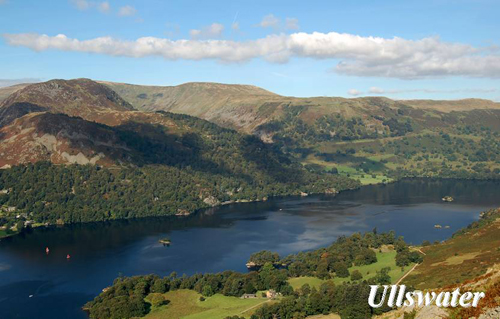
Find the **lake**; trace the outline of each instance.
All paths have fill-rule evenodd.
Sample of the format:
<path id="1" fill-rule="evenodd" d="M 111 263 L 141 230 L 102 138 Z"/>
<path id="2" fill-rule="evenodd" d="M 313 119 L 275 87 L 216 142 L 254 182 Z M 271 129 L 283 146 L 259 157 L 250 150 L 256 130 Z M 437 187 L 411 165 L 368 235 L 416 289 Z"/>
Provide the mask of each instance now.
<path id="1" fill-rule="evenodd" d="M 189 274 L 200 272 L 216 272 L 228 269 L 246 271 L 245 263 L 251 253 L 265 249 L 275 251 L 283 255 L 328 245 L 341 235 L 370 231 L 376 228 L 380 232 L 394 230 L 408 242 L 419 245 L 423 240 L 440 241 L 450 237 L 452 233 L 478 219 L 480 211 L 500 206 L 500 183 L 492 181 L 436 180 L 415 179 L 384 185 L 367 186 L 357 190 L 344 192 L 336 196 L 330 195 L 280 198 L 258 203 L 238 204 L 211 209 L 190 216 L 157 218 L 41 228 L 0 241 L 0 317 L 5 318 L 86 318 L 86 314 L 80 310 L 83 304 L 94 297 L 105 287 L 110 286 L 115 277 L 154 273 L 165 276 L 173 271 Z M 172 245 L 167 247 L 157 242 L 163 237 L 170 237 Z M 455 202 L 443 203 L 441 198 L 448 195 L 455 197 Z M 433 228 L 435 224 L 443 225 L 442 229 Z M 45 247 L 50 247 L 50 254 L 45 253 Z"/>

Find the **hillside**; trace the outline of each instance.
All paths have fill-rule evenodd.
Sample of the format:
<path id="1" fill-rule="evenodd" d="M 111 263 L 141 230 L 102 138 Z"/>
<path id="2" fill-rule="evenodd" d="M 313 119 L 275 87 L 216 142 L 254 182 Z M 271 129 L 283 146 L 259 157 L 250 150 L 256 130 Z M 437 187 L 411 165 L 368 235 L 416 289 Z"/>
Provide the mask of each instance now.
<path id="1" fill-rule="evenodd" d="M 111 128 L 78 118 L 73 118 L 62 114 L 40 113 L 32 113 L 22 117 L 0 130 L 0 135 L 2 142 L 0 146 L 0 167 L 8 167 L 23 163 L 33 163 L 39 161 L 48 161 L 58 164 L 94 164 L 109 165 L 113 163 L 113 159 L 117 160 L 127 158 L 126 153 L 129 149 L 119 139 L 117 135 Z"/>
<path id="2" fill-rule="evenodd" d="M 206 83 L 191 83 L 170 87 L 151 87 L 105 82 L 107 86 L 111 87 L 138 109 L 149 110 L 163 109 L 172 112 L 192 115 L 203 118 L 223 126 L 259 136 L 263 141 L 277 145 L 286 153 L 291 154 L 312 170 L 331 170 L 360 180 L 364 183 L 376 183 L 403 176 L 479 178 L 500 178 L 500 155 L 497 150 L 500 146 L 500 104 L 491 101 L 476 99 L 449 101 L 417 100 L 399 101 L 381 97 L 369 97 L 349 99 L 330 97 L 297 98 L 279 96 L 255 87 Z"/>
<path id="3" fill-rule="evenodd" d="M 419 290 L 440 292 L 441 291 L 452 291 L 458 288 L 462 291 L 474 291 L 485 292 L 485 298 L 480 300 L 477 307 L 446 309 L 440 309 L 435 306 L 414 309 L 415 318 L 441 317 L 450 318 L 498 318 L 498 313 L 500 309 L 500 252 L 498 248 L 500 244 L 500 209 L 494 209 L 481 213 L 480 220 L 457 232 L 449 239 L 441 243 L 426 245 L 420 249 L 425 255 L 422 263 L 417 266 L 401 283 Z M 409 312 L 413 309 L 402 308 L 377 317 L 381 319 L 394 319 L 403 317 L 404 311 Z"/>
<path id="4" fill-rule="evenodd" d="M 155 110 L 163 110 L 197 116 L 224 126 L 236 128 L 250 133 L 259 125 L 281 117 L 285 108 L 301 106 L 303 110 L 300 118 L 308 122 L 313 121 L 324 115 L 339 114 L 347 118 L 368 115 L 374 115 L 373 112 L 380 113 L 378 109 L 386 107 L 396 109 L 408 107 L 447 113 L 455 111 L 469 111 L 479 109 L 491 109 L 500 110 L 500 104 L 488 100 L 474 99 L 451 101 L 415 100 L 399 101 L 381 97 L 370 97 L 349 99 L 333 97 L 321 97 L 299 98 L 281 96 L 254 86 L 212 83 L 188 83 L 176 86 L 146 86 L 109 82 L 101 82 L 114 90 L 137 109 L 150 111 Z"/>
<path id="5" fill-rule="evenodd" d="M 96 82 L 86 79 L 77 79 L 75 80 L 52 80 L 47 82 L 32 84 L 26 86 L 14 92 L 0 104 L 0 124 L 4 125 L 8 124 L 17 117 L 33 111 L 33 105 L 38 107 L 36 111 L 45 110 L 55 113 L 63 113 L 72 116 L 78 116 L 88 120 L 97 120 L 105 113 L 109 111 L 124 111 L 133 110 L 132 106 L 113 91 L 107 87 Z"/>
<path id="6" fill-rule="evenodd" d="M 406 176 L 423 176 L 453 178 L 500 178 L 500 109 L 479 109 L 445 113 L 435 110 L 416 108 L 385 98 L 366 98 L 352 99 L 330 98 L 301 99 L 282 97 L 252 86 L 193 83 L 171 88 L 154 88 L 144 93 L 141 87 L 120 84 L 121 94 L 145 94 L 144 100 L 155 94 L 163 94 L 149 111 L 135 111 L 131 104 L 106 85 L 85 79 L 69 80 L 56 80 L 29 85 L 13 93 L 0 107 L 0 167 L 9 168 L 23 163 L 25 168 L 2 171 L 0 177 L 0 189 L 17 189 L 0 198 L 0 204 L 15 206 L 21 211 L 30 211 L 37 200 L 47 200 L 34 195 L 27 203 L 18 196 L 26 190 L 13 187 L 25 170 L 32 170 L 28 164 L 48 161 L 54 164 L 95 164 L 112 170 L 113 181 L 100 181 L 110 176 L 100 172 L 95 176 L 102 188 L 123 178 L 117 171 L 141 172 L 149 183 L 159 177 L 178 181 L 181 175 L 185 189 L 172 189 L 164 185 L 168 194 L 163 203 L 170 208 L 162 210 L 160 203 L 151 202 L 156 196 L 144 196 L 142 205 L 128 204 L 137 210 L 131 212 L 123 206 L 115 213 L 107 201 L 93 193 L 92 205 L 100 207 L 92 217 L 82 203 L 88 200 L 71 193 L 69 188 L 62 192 L 79 203 L 71 216 L 63 216 L 68 206 L 67 198 L 58 198 L 59 212 L 54 215 L 51 209 L 38 209 L 37 220 L 84 221 L 177 213 L 239 200 L 261 200 L 271 196 L 307 193 L 334 193 L 339 190 L 356 187 L 361 183 L 381 183 Z M 169 98 L 171 111 L 193 110 L 219 124 L 234 117 L 243 125 L 238 132 L 191 116 L 155 110 Z M 155 184 L 144 183 L 134 174 L 132 180 L 146 188 L 139 190 L 129 186 L 121 191 L 140 194 L 157 192 Z M 50 185 L 36 185 L 33 191 L 57 197 Z M 34 168 L 31 180 L 50 180 L 43 170 Z M 80 181 L 72 179 L 82 173 L 80 168 L 71 168 L 70 184 L 79 185 Z M 57 176 L 68 174 L 64 168 L 55 165 L 49 170 Z M 106 194 L 122 204 L 121 193 Z M 188 101 L 200 103 L 190 108 Z M 248 128 L 254 135 L 245 134 Z"/>
<path id="7" fill-rule="evenodd" d="M 481 218 L 467 227 L 455 233 L 453 237 L 442 243 L 437 243 L 425 246 L 421 249 L 425 254 L 424 262 L 415 269 L 409 276 L 405 278 L 404 283 L 412 286 L 418 289 L 444 289 L 448 287 L 453 287 L 459 284 L 477 280 L 474 279 L 489 273 L 488 277 L 494 274 L 500 275 L 497 268 L 500 264 L 500 224 L 500 209 L 494 209 L 481 213 Z"/>
<path id="8" fill-rule="evenodd" d="M 135 85 L 78 79 L 69 81 L 57 80 L 29 85 L 13 93 L 0 107 L 0 127 L 30 112 L 59 112 L 112 126 L 120 125 L 131 118 L 138 119 L 144 123 L 159 123 L 164 120 L 153 113 L 161 110 L 176 113 L 186 114 L 202 118 L 222 126 L 258 136 L 262 141 L 280 148 L 282 152 L 293 157 L 314 172 L 329 171 L 360 180 L 364 184 L 385 182 L 404 176 L 468 178 L 500 178 L 500 104 L 485 100 L 473 99 L 454 101 L 413 100 L 397 101 L 381 97 L 368 97 L 351 99 L 328 97 L 302 98 L 284 97 L 253 86 L 210 83 L 190 83 L 168 87 Z M 131 112 L 133 107 L 143 112 Z"/>
<path id="9" fill-rule="evenodd" d="M 16 85 L 5 87 L 0 87 L 0 104 L 13 93 L 31 84 L 18 84 Z"/>
<path id="10" fill-rule="evenodd" d="M 11 223 L 20 212 L 35 222 L 75 222 L 190 213 L 198 209 L 239 201 L 264 200 L 270 196 L 297 195 L 301 193 L 334 193 L 343 189 L 357 187 L 358 183 L 350 179 L 330 174 L 321 175 L 306 170 L 295 160 L 272 145 L 266 144 L 254 136 L 243 134 L 194 117 L 160 111 L 156 112 L 135 111 L 115 93 L 90 80 L 56 81 L 31 85 L 13 94 L 0 109 L 10 122 L 0 129 L 0 168 L 0 191 L 0 204 L 15 209 L 11 214 L 3 215 L 2 223 Z M 70 103 L 76 96 L 77 102 Z M 40 205 L 41 201 L 50 204 Z"/>
<path id="11" fill-rule="evenodd" d="M 248 85 L 229 85 L 214 83 L 188 83 L 176 86 L 145 86 L 107 82 L 101 82 L 115 91 L 137 109 L 145 111 L 155 111 L 160 110 L 191 115 L 202 118 L 223 126 L 240 130 L 249 133 L 258 125 L 265 122 L 268 116 L 275 112 L 276 108 L 283 104 L 282 97 L 260 88 Z M 259 112 L 259 110 L 268 109 L 271 113 Z"/>

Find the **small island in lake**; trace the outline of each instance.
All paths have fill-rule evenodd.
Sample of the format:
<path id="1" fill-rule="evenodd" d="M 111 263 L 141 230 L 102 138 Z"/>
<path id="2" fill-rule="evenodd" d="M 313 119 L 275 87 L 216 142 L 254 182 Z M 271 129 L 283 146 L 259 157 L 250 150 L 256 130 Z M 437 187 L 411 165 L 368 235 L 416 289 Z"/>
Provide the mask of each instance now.
<path id="1" fill-rule="evenodd" d="M 442 198 L 442 201 L 445 202 L 450 202 L 454 201 L 454 198 L 450 196 L 446 196 Z"/>

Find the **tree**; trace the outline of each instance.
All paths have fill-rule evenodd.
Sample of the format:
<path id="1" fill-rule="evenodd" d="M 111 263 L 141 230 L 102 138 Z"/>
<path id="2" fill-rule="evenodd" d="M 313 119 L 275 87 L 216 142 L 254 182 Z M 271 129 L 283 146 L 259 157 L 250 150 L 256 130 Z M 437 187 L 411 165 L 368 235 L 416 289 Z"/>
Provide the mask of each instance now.
<path id="1" fill-rule="evenodd" d="M 350 277 L 349 276 L 349 272 L 347 266 L 342 262 L 336 262 L 338 263 L 334 263 L 332 268 L 333 268 L 334 271 L 336 276 L 342 278 Z"/>
<path id="2" fill-rule="evenodd" d="M 244 286 L 244 289 L 245 293 L 250 294 L 252 294 L 256 292 L 257 290 L 254 286 L 250 281 L 247 281 Z"/>
<path id="3" fill-rule="evenodd" d="M 214 293 L 211 286 L 210 285 L 206 285 L 203 287 L 202 294 L 203 296 L 208 297 L 212 296 Z"/>
<path id="4" fill-rule="evenodd" d="M 328 271 L 328 261 L 324 259 L 319 262 L 316 272 L 316 276 L 321 279 L 329 279 L 330 277 L 330 275 Z"/>
<path id="5" fill-rule="evenodd" d="M 384 285 L 388 285 L 391 284 L 391 278 L 389 274 L 389 272 L 391 268 L 390 267 L 386 267 L 378 271 L 377 271 L 375 276 L 368 281 L 374 284 Z"/>
<path id="6" fill-rule="evenodd" d="M 363 278 L 362 274 L 358 271 L 360 270 L 355 270 L 351 272 L 351 281 L 355 281 L 360 280 Z"/>
<path id="7" fill-rule="evenodd" d="M 302 295 L 306 296 L 310 294 L 311 290 L 310 285 L 306 283 L 307 284 L 302 285 L 302 286 L 299 291 L 301 295 Z"/>
<path id="8" fill-rule="evenodd" d="M 396 261 L 396 265 L 399 267 L 404 267 L 409 265 L 410 263 L 410 259 L 408 253 L 404 252 L 398 252 L 395 259 Z"/>
<path id="9" fill-rule="evenodd" d="M 377 259 L 376 254 L 373 250 L 368 248 L 365 248 L 360 251 L 360 253 L 356 256 L 355 261 L 354 260 L 355 265 L 368 265 L 377 262 Z"/>

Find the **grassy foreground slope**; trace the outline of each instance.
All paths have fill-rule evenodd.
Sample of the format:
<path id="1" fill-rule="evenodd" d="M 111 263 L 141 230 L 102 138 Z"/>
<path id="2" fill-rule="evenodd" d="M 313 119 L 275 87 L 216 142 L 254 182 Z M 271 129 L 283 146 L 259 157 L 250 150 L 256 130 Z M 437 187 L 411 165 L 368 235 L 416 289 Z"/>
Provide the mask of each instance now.
<path id="1" fill-rule="evenodd" d="M 485 293 L 485 297 L 479 301 L 478 307 L 458 308 L 439 308 L 435 305 L 426 307 L 404 308 L 395 309 L 376 317 L 380 319 L 413 318 L 448 318 L 452 319 L 471 318 L 498 318 L 498 311 L 500 307 L 500 242 L 500 209 L 494 209 L 481 214 L 480 220 L 459 231 L 450 239 L 438 244 L 424 246 L 421 250 L 426 254 L 424 260 L 403 280 L 402 284 L 427 292 L 455 291 L 458 287 L 462 293 L 466 291 Z"/>
<path id="2" fill-rule="evenodd" d="M 418 289 L 422 289 L 443 288 L 456 285 L 483 275 L 500 263 L 500 208 L 483 213 L 479 221 L 472 224 L 468 227 L 458 232 L 450 239 L 442 243 L 423 247 L 422 251 L 426 254 L 423 263 L 418 266 L 409 276 L 404 279 L 403 283 L 413 286 Z"/>

